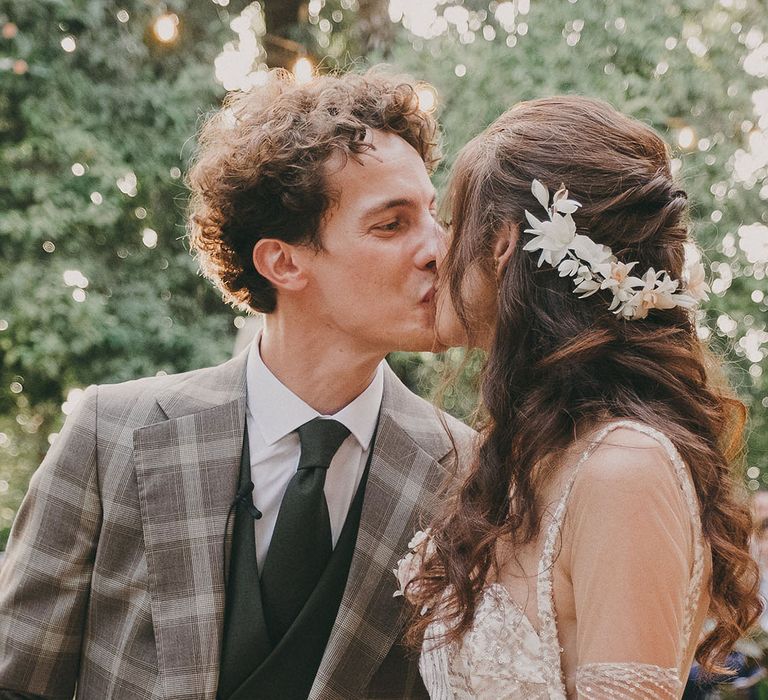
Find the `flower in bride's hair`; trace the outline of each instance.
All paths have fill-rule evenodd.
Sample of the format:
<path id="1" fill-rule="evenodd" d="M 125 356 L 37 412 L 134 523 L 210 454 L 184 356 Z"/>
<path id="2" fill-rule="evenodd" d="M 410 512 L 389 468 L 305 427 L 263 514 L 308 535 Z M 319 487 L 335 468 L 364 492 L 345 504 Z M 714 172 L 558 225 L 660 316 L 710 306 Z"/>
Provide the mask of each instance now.
<path id="1" fill-rule="evenodd" d="M 568 199 L 568 191 L 562 184 L 560 188 L 553 196 L 553 207 L 555 211 L 564 214 L 573 214 L 582 204 L 576 200 Z"/>
<path id="2" fill-rule="evenodd" d="M 602 288 L 600 280 L 595 278 L 589 268 L 581 268 L 587 272 L 577 276 L 575 280 L 576 286 L 573 291 L 579 295 L 579 298 L 584 298 L 592 295 Z"/>
<path id="3" fill-rule="evenodd" d="M 565 258 L 576 234 L 576 226 L 570 214 L 563 215 L 555 213 L 549 221 L 540 221 L 526 210 L 525 214 L 531 227 L 524 232 L 535 234 L 533 238 L 522 247 L 524 251 L 542 251 L 536 266 L 540 266 L 544 261 L 555 268 Z"/>
<path id="4" fill-rule="evenodd" d="M 599 266 L 598 271 L 603 278 L 600 289 L 608 289 L 614 295 L 608 310 L 614 311 L 633 297 L 637 288 L 645 286 L 643 280 L 630 275 L 631 270 L 637 265 L 637 261 L 626 264 L 615 260 Z"/>
<path id="5" fill-rule="evenodd" d="M 578 234 L 573 239 L 570 248 L 577 258 L 588 263 L 593 268 L 615 259 L 610 248 L 604 245 L 597 243 L 587 236 Z"/>
<path id="6" fill-rule="evenodd" d="M 536 179 L 533 179 L 531 189 L 532 193 L 537 200 L 545 209 L 549 209 L 549 192 L 546 186 Z"/>
<path id="7" fill-rule="evenodd" d="M 576 224 L 571 216 L 582 204 L 568 198 L 568 191 L 563 184 L 553 196 L 550 204 L 548 189 L 539 180 L 532 180 L 531 192 L 547 214 L 549 220 L 540 220 L 528 211 L 524 212 L 530 227 L 524 230 L 534 236 L 522 247 L 525 251 L 540 252 L 537 268 L 545 262 L 558 270 L 559 277 L 571 277 L 575 292 L 581 299 L 602 291 L 610 291 L 613 297 L 608 309 L 622 319 L 631 320 L 647 318 L 650 309 L 694 308 L 699 300 L 706 300 L 711 290 L 705 281 L 701 255 L 693 243 L 687 243 L 682 287 L 679 280 L 672 279 L 665 270 L 655 271 L 652 267 L 640 278 L 630 274 L 638 262 L 623 263 L 616 258 L 609 247 L 594 241 L 587 235 L 576 233 Z"/>
<path id="8" fill-rule="evenodd" d="M 634 293 L 623 307 L 621 315 L 626 318 L 637 319 L 642 319 L 647 317 L 649 310 L 654 309 L 670 309 L 680 305 L 685 305 L 685 300 L 681 299 L 681 295 L 675 295 L 679 282 L 670 278 L 667 272 L 663 270 L 657 272 L 651 267 L 642 278 L 643 287 Z"/>
<path id="9" fill-rule="evenodd" d="M 559 272 L 559 277 L 572 276 L 576 275 L 582 265 L 581 261 L 568 258 L 564 258 L 559 264 L 557 268 Z"/>
<path id="10" fill-rule="evenodd" d="M 687 266 L 684 274 L 685 284 L 685 294 L 691 298 L 695 302 L 709 300 L 709 294 L 711 290 L 705 279 L 705 269 L 700 260 L 694 262 Z"/>
<path id="11" fill-rule="evenodd" d="M 629 287 L 633 284 L 640 285 L 644 284 L 643 280 L 636 277 L 631 277 L 630 273 L 634 267 L 638 264 L 636 261 L 626 264 L 616 260 L 602 264 L 597 267 L 597 272 L 599 272 L 604 279 L 602 286 L 603 289 L 623 289 Z"/>

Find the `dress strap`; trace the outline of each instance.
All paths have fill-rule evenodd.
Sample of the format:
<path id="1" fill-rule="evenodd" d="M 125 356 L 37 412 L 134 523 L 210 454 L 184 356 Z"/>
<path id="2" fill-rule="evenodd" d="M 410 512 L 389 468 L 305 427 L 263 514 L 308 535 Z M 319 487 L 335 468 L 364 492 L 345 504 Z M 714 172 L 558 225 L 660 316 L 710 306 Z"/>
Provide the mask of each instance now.
<path id="1" fill-rule="evenodd" d="M 568 499 L 580 469 L 609 433 L 620 428 L 628 428 L 644 434 L 654 439 L 663 447 L 675 470 L 690 514 L 693 527 L 694 549 L 694 560 L 686 598 L 686 607 L 679 645 L 679 663 L 689 644 L 694 614 L 703 578 L 704 566 L 704 546 L 697 498 L 689 472 L 677 450 L 667 436 L 650 426 L 631 420 L 616 420 L 605 426 L 590 439 L 590 444 L 582 454 L 569 477 L 555 511 L 544 542 L 537 583 L 537 597 L 541 643 L 546 668 L 552 671 L 553 677 L 548 680 L 552 698 L 565 697 L 565 687 L 560 660 L 561 649 L 558 637 L 553 591 L 553 573 L 557 539 L 563 524 Z"/>

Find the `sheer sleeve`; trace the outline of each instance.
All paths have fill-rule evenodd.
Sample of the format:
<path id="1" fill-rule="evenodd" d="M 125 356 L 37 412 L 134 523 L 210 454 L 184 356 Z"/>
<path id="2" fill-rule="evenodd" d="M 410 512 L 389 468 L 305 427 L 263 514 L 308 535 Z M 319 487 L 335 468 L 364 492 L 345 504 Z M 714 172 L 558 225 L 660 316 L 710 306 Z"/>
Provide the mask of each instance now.
<path id="1" fill-rule="evenodd" d="M 581 468 L 572 490 L 564 534 L 570 543 L 568 559 L 573 588 L 577 627 L 577 666 L 575 682 L 578 697 L 586 699 L 619 698 L 678 698 L 682 691 L 679 672 L 685 644 L 684 633 L 693 555 L 693 537 L 690 512 L 673 465 L 663 448 L 652 438 L 621 428 L 611 433 Z"/>

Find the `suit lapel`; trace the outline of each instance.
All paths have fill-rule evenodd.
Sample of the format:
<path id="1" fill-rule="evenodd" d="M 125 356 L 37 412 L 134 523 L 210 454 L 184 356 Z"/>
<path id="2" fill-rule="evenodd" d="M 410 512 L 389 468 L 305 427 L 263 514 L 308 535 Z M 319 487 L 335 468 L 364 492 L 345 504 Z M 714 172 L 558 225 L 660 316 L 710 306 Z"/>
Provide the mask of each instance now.
<path id="1" fill-rule="evenodd" d="M 364 688 L 403 629 L 403 597 L 393 598 L 396 582 L 393 572 L 397 561 L 406 553 L 409 540 L 433 510 L 430 501 L 445 480 L 446 471 L 437 460 L 449 451 L 450 443 L 439 438 L 439 425 L 434 409 L 415 397 L 388 370 L 379 426 L 376 436 L 355 551 L 344 594 L 330 639 L 309 698 L 313 700 L 328 697 L 361 697 Z M 423 427 L 430 452 L 415 442 L 413 432 L 419 433 L 418 426 Z"/>
<path id="2" fill-rule="evenodd" d="M 244 360 L 243 356 L 173 390 L 173 395 L 157 397 L 170 419 L 137 430 L 134 434 L 134 457 L 146 552 L 160 680 L 166 698 L 214 698 L 217 683 L 225 598 L 224 577 L 225 550 L 231 545 L 231 522 L 227 532 L 227 515 L 235 495 L 242 448 L 245 416 Z M 211 406 L 216 399 L 223 402 Z"/>

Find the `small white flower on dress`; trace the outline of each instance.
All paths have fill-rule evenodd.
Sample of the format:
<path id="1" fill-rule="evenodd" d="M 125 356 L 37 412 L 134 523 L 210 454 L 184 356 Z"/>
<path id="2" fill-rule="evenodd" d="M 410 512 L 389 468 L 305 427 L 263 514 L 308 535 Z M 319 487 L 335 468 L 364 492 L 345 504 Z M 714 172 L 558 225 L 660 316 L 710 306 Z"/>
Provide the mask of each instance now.
<path id="1" fill-rule="evenodd" d="M 524 230 L 534 236 L 523 247 L 524 251 L 540 253 L 537 263 L 538 268 L 545 262 L 557 269 L 560 277 L 572 277 L 575 292 L 582 299 L 604 290 L 610 291 L 613 297 L 608 309 L 622 319 L 633 320 L 646 318 L 651 309 L 692 308 L 701 300 L 707 300 L 710 289 L 704 278 L 704 269 L 697 250 L 690 263 L 686 262 L 684 277 L 685 287 L 681 288 L 680 280 L 673 280 L 665 270 L 655 271 L 652 267 L 640 278 L 630 275 L 637 262 L 622 263 L 613 254 L 609 247 L 595 242 L 589 236 L 576 233 L 576 225 L 571 215 L 582 205 L 569 197 L 567 189 L 562 185 L 553 196 L 551 204 L 547 187 L 534 178 L 531 192 L 547 213 L 549 220 L 541 220 L 526 210 L 525 215 L 530 227 Z M 689 248 L 695 249 L 692 243 Z"/>
<path id="2" fill-rule="evenodd" d="M 417 576 L 421 565 L 421 557 L 416 555 L 412 552 L 410 552 L 398 561 L 397 566 L 393 571 L 398 582 L 398 588 L 393 595 L 393 597 L 403 596 L 407 588 Z"/>
<path id="3" fill-rule="evenodd" d="M 408 544 L 408 548 L 412 550 L 416 549 L 422 545 L 430 536 L 429 530 L 425 531 L 417 531 L 412 538 Z"/>
<path id="4" fill-rule="evenodd" d="M 408 593 L 415 590 L 415 580 L 421 571 L 424 559 L 432 555 L 435 550 L 434 543 L 431 537 L 429 528 L 425 531 L 417 531 L 408 544 L 409 552 L 397 562 L 397 567 L 393 571 L 398 583 L 398 587 L 392 597 L 404 596 L 408 598 Z"/>

